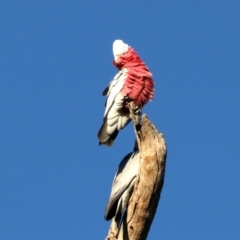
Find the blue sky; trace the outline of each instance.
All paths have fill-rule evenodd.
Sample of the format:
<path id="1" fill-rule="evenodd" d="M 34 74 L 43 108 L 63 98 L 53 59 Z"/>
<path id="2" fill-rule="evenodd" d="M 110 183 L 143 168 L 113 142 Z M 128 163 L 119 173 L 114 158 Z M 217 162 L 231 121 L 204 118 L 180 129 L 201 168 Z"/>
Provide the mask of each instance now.
<path id="1" fill-rule="evenodd" d="M 210 240 L 240 239 L 240 180 L 239 176 L 240 102 L 240 4 L 238 0 L 134 1 L 44 1 L 21 1 L 1 0 L 0 5 L 0 203 L 0 240 L 47 240 L 104 239 L 108 231 L 109 223 L 102 220 L 115 170 L 122 157 L 132 150 L 134 138 L 133 129 L 131 124 L 120 134 L 112 148 L 99 147 L 96 135 L 102 121 L 105 100 L 100 94 L 117 72 L 112 63 L 112 42 L 116 39 L 122 39 L 137 51 L 153 73 L 156 86 L 155 100 L 146 106 L 144 111 L 164 135 L 168 146 L 168 153 L 165 183 L 160 202 L 149 236 L 148 240 L 169 239 Z"/>

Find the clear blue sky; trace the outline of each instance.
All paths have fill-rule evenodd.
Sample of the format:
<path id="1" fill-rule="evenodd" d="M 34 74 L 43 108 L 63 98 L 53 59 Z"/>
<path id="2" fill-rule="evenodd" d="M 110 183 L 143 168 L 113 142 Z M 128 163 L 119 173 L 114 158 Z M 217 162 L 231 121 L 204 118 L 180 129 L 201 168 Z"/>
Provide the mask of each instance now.
<path id="1" fill-rule="evenodd" d="M 101 124 L 104 110 L 104 99 L 100 94 L 117 72 L 112 63 L 112 42 L 116 39 L 122 39 L 136 50 L 152 71 L 156 85 L 155 99 L 146 106 L 144 111 L 164 135 L 168 145 L 168 156 L 165 182 L 159 206 L 149 234 L 149 240 L 168 239 L 200 240 L 207 239 L 213 240 L 240 239 L 240 158 L 239 142 L 240 136 L 240 5 L 239 0 L 133 1 L 55 1 L 24 1 L 1 0 L 0 5 L 0 208 L 0 240 L 82 240 L 104 239 L 108 231 L 109 223 L 104 221 L 103 216 L 115 170 L 121 158 L 132 149 L 134 138 L 132 123 L 121 132 L 112 148 L 99 147 L 96 135 Z"/>

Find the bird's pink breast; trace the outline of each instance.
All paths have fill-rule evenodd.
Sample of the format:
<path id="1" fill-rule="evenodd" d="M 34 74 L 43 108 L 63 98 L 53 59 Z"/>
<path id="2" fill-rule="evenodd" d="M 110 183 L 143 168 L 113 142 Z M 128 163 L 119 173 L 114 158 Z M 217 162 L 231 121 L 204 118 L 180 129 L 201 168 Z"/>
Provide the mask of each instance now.
<path id="1" fill-rule="evenodd" d="M 125 83 L 121 91 L 123 94 L 129 96 L 134 102 L 137 106 L 142 107 L 150 100 L 152 100 L 154 96 L 154 84 L 153 80 L 152 75 L 148 68 L 145 64 L 139 57 L 135 51 L 131 48 L 129 48 L 128 52 L 123 55 L 119 57 L 118 58 L 116 63 L 114 60 L 114 65 L 120 70 L 124 68 L 128 69 L 127 79 L 126 77 Z"/>

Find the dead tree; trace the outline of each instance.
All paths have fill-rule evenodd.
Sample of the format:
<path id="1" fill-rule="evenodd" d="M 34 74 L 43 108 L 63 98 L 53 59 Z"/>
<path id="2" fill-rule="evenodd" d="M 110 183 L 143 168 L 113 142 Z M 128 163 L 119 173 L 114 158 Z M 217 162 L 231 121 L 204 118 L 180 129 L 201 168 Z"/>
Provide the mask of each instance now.
<path id="1" fill-rule="evenodd" d="M 120 230 L 116 233 L 117 229 L 113 220 L 110 226 L 109 233 L 105 240 L 143 240 L 147 239 L 148 233 L 155 215 L 163 185 L 166 162 L 166 153 L 167 153 L 165 141 L 163 136 L 148 119 L 146 115 L 144 114 L 141 121 L 141 130 L 134 128 L 136 136 L 141 157 L 139 170 L 133 192 L 129 202 L 127 210 L 124 215 Z"/>

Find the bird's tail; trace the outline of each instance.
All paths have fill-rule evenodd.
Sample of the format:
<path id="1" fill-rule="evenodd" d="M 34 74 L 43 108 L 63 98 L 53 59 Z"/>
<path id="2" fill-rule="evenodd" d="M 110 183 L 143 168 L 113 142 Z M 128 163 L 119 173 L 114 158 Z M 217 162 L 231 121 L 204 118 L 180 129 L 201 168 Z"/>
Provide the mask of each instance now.
<path id="1" fill-rule="evenodd" d="M 131 120 L 128 116 L 119 116 L 116 118 L 110 119 L 106 118 L 108 117 L 104 118 L 104 121 L 98 133 L 99 145 L 106 145 L 110 147 L 112 145 L 118 134 L 120 129 L 124 128 Z"/>
<path id="2" fill-rule="evenodd" d="M 118 132 L 119 132 L 117 128 L 110 134 L 107 132 L 108 123 L 107 125 L 107 119 L 104 119 L 104 121 L 98 133 L 99 146 L 100 145 L 105 145 L 111 147 L 113 143 L 118 134 Z"/>

